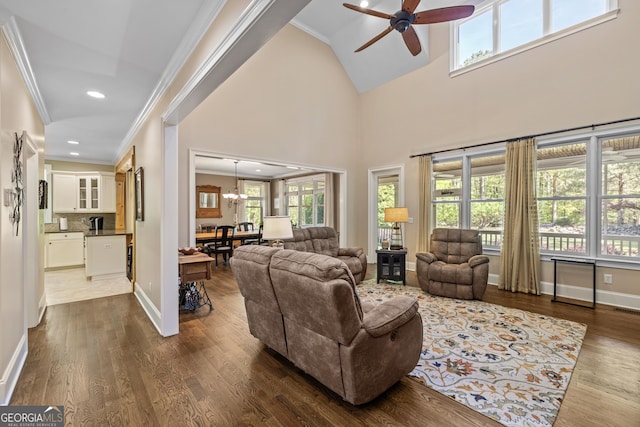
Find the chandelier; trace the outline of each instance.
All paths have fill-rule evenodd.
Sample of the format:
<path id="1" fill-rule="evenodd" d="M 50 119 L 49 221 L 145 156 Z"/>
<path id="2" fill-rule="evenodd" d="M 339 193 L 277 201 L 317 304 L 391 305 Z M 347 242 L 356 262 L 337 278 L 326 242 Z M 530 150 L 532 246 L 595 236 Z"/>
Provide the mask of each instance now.
<path id="1" fill-rule="evenodd" d="M 228 200 L 228 205 L 230 209 L 234 204 L 237 206 L 238 201 L 243 200 L 249 197 L 245 194 L 239 192 L 238 186 L 237 167 L 238 161 L 234 161 L 235 165 L 235 186 L 234 191 L 223 194 L 223 198 Z"/>

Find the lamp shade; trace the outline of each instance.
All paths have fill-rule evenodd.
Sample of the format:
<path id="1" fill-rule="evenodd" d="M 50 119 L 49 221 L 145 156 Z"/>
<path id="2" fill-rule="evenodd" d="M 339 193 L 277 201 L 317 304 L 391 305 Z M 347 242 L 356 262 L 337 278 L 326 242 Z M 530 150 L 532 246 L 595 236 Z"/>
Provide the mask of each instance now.
<path id="1" fill-rule="evenodd" d="M 408 222 L 408 209 L 405 207 L 396 207 L 394 208 L 385 208 L 384 215 L 384 221 L 392 223 L 404 223 Z"/>
<path id="2" fill-rule="evenodd" d="M 290 217 L 286 216 L 265 216 L 263 219 L 263 240 L 284 240 L 293 238 L 293 234 Z"/>

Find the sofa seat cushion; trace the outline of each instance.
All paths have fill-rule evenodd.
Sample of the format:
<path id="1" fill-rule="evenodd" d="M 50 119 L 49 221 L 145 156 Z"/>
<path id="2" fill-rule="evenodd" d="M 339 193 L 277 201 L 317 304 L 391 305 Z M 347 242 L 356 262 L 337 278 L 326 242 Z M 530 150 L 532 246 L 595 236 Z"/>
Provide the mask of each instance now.
<path id="1" fill-rule="evenodd" d="M 467 285 L 471 285 L 473 282 L 473 270 L 468 263 L 458 264 L 448 264 L 441 261 L 437 261 L 432 263 L 429 269 L 429 280 L 438 282 L 458 284 Z"/>

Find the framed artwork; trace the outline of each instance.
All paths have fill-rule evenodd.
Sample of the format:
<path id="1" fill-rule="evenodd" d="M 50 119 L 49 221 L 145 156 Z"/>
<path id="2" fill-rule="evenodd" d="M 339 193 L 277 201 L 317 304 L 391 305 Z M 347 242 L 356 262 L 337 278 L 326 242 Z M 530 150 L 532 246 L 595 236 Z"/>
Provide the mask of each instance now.
<path id="1" fill-rule="evenodd" d="M 144 221 L 144 175 L 143 168 L 141 167 L 136 170 L 135 175 L 135 193 L 136 215 L 136 221 Z"/>

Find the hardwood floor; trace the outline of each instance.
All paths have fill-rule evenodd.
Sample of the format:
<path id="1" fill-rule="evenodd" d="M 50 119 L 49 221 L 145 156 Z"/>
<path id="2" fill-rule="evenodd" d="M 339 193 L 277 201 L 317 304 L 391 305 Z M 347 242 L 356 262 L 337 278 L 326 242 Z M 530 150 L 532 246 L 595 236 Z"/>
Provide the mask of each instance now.
<path id="1" fill-rule="evenodd" d="M 161 338 L 132 294 L 122 295 L 49 307 L 41 325 L 29 331 L 29 354 L 10 405 L 65 405 L 66 425 L 163 426 L 189 425 L 208 426 L 282 425 L 287 426 L 382 425 L 399 426 L 498 426 L 496 422 L 406 377 L 373 402 L 357 407 L 348 404 L 251 336 L 248 331 L 243 301 L 229 267 L 222 265 L 215 270 L 214 279 L 207 283 L 207 290 L 214 303 L 214 312 L 204 307 L 193 313 L 180 314 L 180 335 Z M 586 323 L 589 329 L 555 426 L 640 426 L 640 315 L 599 306 L 595 310 L 550 302 L 550 296 L 536 297 L 499 291 L 491 285 L 486 295 L 486 301 Z M 416 285 L 415 274 L 408 272 L 408 285 Z M 368 277 L 372 277 L 375 269 L 370 265 Z"/>

